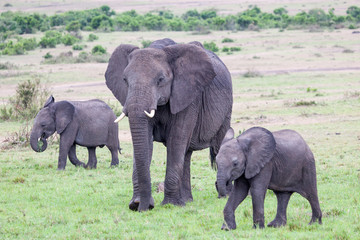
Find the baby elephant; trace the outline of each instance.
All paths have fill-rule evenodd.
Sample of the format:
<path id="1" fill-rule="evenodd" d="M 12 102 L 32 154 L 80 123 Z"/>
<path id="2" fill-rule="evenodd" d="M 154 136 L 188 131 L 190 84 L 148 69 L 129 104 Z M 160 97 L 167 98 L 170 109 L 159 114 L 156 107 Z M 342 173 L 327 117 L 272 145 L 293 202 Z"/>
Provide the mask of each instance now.
<path id="1" fill-rule="evenodd" d="M 58 170 L 64 170 L 66 165 L 67 156 L 69 156 L 70 162 L 76 166 L 81 166 L 89 168 L 96 168 L 97 162 L 95 151 L 97 146 L 102 147 L 106 145 L 112 154 L 111 166 L 119 165 L 118 152 L 120 148 L 118 137 L 118 125 L 114 123 L 116 116 L 108 105 L 102 101 L 98 100 L 80 101 L 65 101 L 55 102 L 54 96 L 50 96 L 42 109 L 40 110 L 35 119 L 30 138 L 30 143 L 33 150 L 37 152 L 43 152 L 47 147 L 47 143 L 46 139 L 56 131 L 60 136 L 60 140 L 58 164 Z M 77 159 L 76 152 L 76 145 L 84 146 L 88 148 L 89 159 L 86 165 Z"/>
<path id="2" fill-rule="evenodd" d="M 227 230 L 236 228 L 235 215 L 234 213 L 239 204 L 247 197 L 250 188 L 252 199 L 254 229 L 258 223 L 260 228 L 264 228 L 264 200 L 267 189 L 273 190 L 277 198 L 278 203 L 276 216 L 274 220 L 267 225 L 270 227 L 277 227 L 285 225 L 287 221 L 286 212 L 287 206 L 292 193 L 297 192 L 308 200 L 311 206 L 312 212 L 311 224 L 317 220 L 321 224 L 322 213 L 320 207 L 317 192 L 316 172 L 314 156 L 306 143 L 298 133 L 292 130 L 285 130 L 277 131 L 272 133 L 264 128 L 258 127 L 254 127 L 249 129 L 236 138 L 234 138 L 234 131 L 229 129 L 222 143 L 218 154 L 216 160 L 218 170 L 217 177 L 217 187 L 220 197 L 226 196 L 226 187 L 234 181 L 234 185 L 223 212 L 225 222 L 221 228 Z"/>

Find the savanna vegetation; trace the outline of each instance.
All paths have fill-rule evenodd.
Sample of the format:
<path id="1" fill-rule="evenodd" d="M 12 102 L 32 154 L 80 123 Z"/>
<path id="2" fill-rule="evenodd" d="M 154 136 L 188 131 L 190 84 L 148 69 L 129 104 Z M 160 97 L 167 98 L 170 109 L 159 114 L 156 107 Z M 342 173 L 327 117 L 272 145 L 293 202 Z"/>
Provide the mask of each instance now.
<path id="1" fill-rule="evenodd" d="M 97 9 L 65 12 L 49 16 L 35 13 L 3 12 L 0 17 L 0 149 L 0 239 L 242 239 L 246 238 L 265 239 L 358 239 L 360 235 L 360 166 L 359 131 L 360 113 L 359 51 L 358 36 L 352 29 L 359 27 L 359 7 L 347 7 L 347 15 L 335 16 L 332 11 L 326 12 L 310 8 L 291 16 L 283 9 L 279 8 L 270 13 L 262 12 L 259 6 L 234 15 L 219 16 L 215 9 L 200 11 L 193 9 L 177 16 L 165 10 L 142 14 L 132 11 L 117 14 L 106 5 Z M 132 212 L 127 208 L 133 191 L 131 182 L 133 150 L 127 120 L 119 123 L 121 151 L 119 168 L 109 168 L 110 155 L 107 149 L 97 149 L 98 167 L 95 171 L 76 168 L 68 161 L 66 171 L 56 171 L 59 143 L 57 135 L 51 139 L 47 150 L 41 154 L 33 152 L 28 144 L 32 120 L 49 95 L 53 94 L 56 100 L 86 100 L 96 98 L 104 100 L 119 114 L 122 107 L 105 86 L 104 75 L 110 53 L 121 43 L 130 43 L 144 48 L 154 40 L 166 37 L 172 38 L 177 42 L 199 41 L 219 55 L 231 72 L 233 81 L 234 101 L 231 123 L 237 134 L 253 126 L 262 126 L 272 131 L 288 128 L 299 131 L 315 154 L 320 204 L 323 212 L 323 225 L 307 225 L 311 217 L 311 208 L 307 201 L 297 194 L 292 195 L 288 208 L 288 224 L 280 228 L 252 229 L 252 212 L 250 196 L 236 210 L 237 229 L 229 232 L 219 230 L 223 222 L 222 212 L 227 199 L 218 199 L 214 184 L 217 174 L 210 166 L 208 150 L 194 152 L 191 166 L 194 201 L 184 207 L 160 206 L 164 194 L 158 187 L 165 177 L 166 149 L 160 144 L 155 144 L 151 166 L 152 190 L 155 201 L 155 209 L 144 213 Z M 265 223 L 269 223 L 276 215 L 276 196 L 268 190 L 265 202 Z M 87 149 L 78 147 L 78 158 L 86 163 Z"/>

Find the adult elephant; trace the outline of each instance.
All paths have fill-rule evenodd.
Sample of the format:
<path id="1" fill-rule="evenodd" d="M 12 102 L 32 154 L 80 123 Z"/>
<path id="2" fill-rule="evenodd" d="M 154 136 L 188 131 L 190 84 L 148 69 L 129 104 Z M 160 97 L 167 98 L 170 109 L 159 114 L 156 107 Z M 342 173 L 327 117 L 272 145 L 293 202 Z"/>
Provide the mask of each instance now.
<path id="1" fill-rule="evenodd" d="M 212 52 L 205 50 L 199 42 L 193 42 L 189 44 L 176 44 L 171 38 L 154 41 L 148 48 L 140 49 L 134 45 L 122 44 L 116 48 L 111 57 L 105 74 L 106 82 L 108 87 L 123 106 L 123 112 L 118 121 L 126 115 L 129 119 L 134 151 L 133 178 L 133 196 L 129 205 L 131 210 L 145 211 L 154 207 L 154 201 L 151 195 L 150 163 L 152 157 L 153 141 L 162 142 L 167 148 L 167 159 L 163 204 L 185 205 L 186 201 L 192 201 L 190 178 L 190 159 L 193 151 L 210 147 L 210 152 L 212 164 L 220 147 L 222 140 L 230 126 L 230 121 L 232 109 L 232 86 L 230 73 L 222 61 Z"/>

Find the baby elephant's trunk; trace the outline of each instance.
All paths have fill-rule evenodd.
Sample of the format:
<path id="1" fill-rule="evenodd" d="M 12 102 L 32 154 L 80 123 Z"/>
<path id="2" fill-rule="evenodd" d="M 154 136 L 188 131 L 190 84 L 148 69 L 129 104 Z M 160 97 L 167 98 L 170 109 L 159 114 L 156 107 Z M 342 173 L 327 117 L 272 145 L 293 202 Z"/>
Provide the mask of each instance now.
<path id="1" fill-rule="evenodd" d="M 47 143 L 46 139 L 42 136 L 37 136 L 39 135 L 33 132 L 32 131 L 30 138 L 30 144 L 32 148 L 35 152 L 41 152 L 45 151 L 47 147 Z"/>

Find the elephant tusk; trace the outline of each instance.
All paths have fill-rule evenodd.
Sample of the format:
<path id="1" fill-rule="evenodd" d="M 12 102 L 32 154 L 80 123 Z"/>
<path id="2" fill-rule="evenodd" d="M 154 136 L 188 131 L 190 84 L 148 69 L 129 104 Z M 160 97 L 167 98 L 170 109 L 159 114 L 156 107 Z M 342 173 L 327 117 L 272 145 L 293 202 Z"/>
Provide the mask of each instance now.
<path id="1" fill-rule="evenodd" d="M 152 112 L 148 113 L 147 111 L 144 111 L 146 115 L 150 118 L 153 118 L 155 114 L 155 110 L 154 109 L 150 111 Z"/>
<path id="2" fill-rule="evenodd" d="M 123 111 L 122 113 L 114 122 L 114 123 L 118 123 L 119 122 L 125 117 L 125 113 Z"/>

